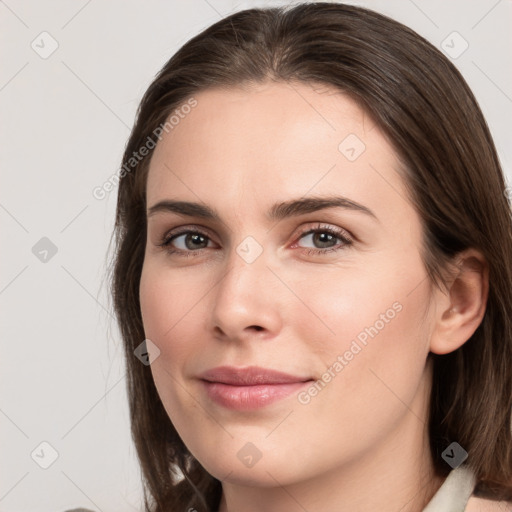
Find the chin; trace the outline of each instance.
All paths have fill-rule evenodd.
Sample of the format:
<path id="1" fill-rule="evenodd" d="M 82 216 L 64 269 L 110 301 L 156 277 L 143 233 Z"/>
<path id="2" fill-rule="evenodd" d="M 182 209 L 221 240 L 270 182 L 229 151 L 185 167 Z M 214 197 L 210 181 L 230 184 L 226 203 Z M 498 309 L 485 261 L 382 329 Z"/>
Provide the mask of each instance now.
<path id="1" fill-rule="evenodd" d="M 243 445 L 242 450 L 238 448 L 232 452 L 232 455 L 226 455 L 230 451 L 224 450 L 223 455 L 216 457 L 209 452 L 206 458 L 196 457 L 200 463 L 208 473 L 218 480 L 243 486 L 274 487 L 279 484 L 284 485 L 292 483 L 299 478 L 297 471 L 298 467 L 292 467 L 282 453 L 278 453 L 274 452 L 274 456 L 262 454 L 258 460 L 255 458 L 251 461 L 246 453 L 251 451 L 250 445 Z"/>

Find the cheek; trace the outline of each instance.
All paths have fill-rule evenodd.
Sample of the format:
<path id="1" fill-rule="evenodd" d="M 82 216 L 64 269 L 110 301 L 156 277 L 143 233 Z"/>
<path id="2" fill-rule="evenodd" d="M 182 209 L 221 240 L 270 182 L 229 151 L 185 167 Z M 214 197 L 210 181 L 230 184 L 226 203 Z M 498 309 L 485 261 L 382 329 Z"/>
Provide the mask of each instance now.
<path id="1" fill-rule="evenodd" d="M 179 350 L 186 348 L 193 349 L 193 336 L 190 336 L 190 343 L 185 344 L 171 343 L 172 339 L 177 339 L 179 333 L 191 328 L 191 318 L 196 317 L 194 309 L 200 307 L 201 291 L 189 281 L 183 282 L 175 272 L 169 272 L 150 263 L 143 268 L 140 285 L 140 303 L 145 335 L 158 346 L 161 352 L 161 357 L 175 363 L 179 357 Z M 170 350 L 178 351 L 170 356 Z"/>
<path id="2" fill-rule="evenodd" d="M 206 291 L 193 285 L 188 279 L 186 283 L 174 272 L 168 272 L 151 263 L 143 268 L 140 285 L 140 300 L 145 336 L 158 346 L 160 353 L 150 366 L 154 382 L 165 409 L 178 432 L 185 440 L 190 426 L 188 422 L 191 414 L 195 416 L 198 412 L 194 410 L 197 406 L 189 393 L 184 391 L 186 387 L 185 379 L 186 369 L 202 351 L 200 344 L 204 337 L 199 334 L 198 314 L 197 309 L 201 307 L 201 298 Z"/>
<path id="3" fill-rule="evenodd" d="M 380 257 L 379 264 L 369 265 L 364 273 L 359 270 L 340 272 L 336 280 L 330 279 L 320 272 L 316 275 L 310 275 L 307 281 L 295 289 L 298 296 L 307 298 L 307 309 L 296 301 L 296 305 L 289 308 L 293 316 L 287 319 L 294 332 L 294 337 L 303 340 L 304 350 L 312 355 L 311 360 L 316 362 L 316 378 L 320 379 L 318 391 L 310 390 L 319 409 L 333 400 L 343 405 L 346 412 L 371 416 L 371 410 L 376 401 L 389 406 L 392 401 L 400 404 L 397 395 L 406 402 L 412 400 L 422 378 L 429 347 L 430 327 L 429 318 L 425 316 L 428 299 L 428 284 L 419 255 L 411 251 L 402 256 L 395 254 L 387 258 Z M 322 394 L 325 399 L 315 399 Z"/>
<path id="4" fill-rule="evenodd" d="M 378 338 L 387 339 L 389 345 L 394 338 L 397 344 L 401 338 L 400 333 L 406 335 L 419 329 L 418 321 L 423 317 L 427 300 L 425 274 L 421 261 L 411 259 L 401 262 L 394 254 L 387 257 L 380 256 L 362 268 L 343 268 L 338 271 L 330 269 L 309 272 L 307 279 L 292 275 L 287 276 L 287 282 L 293 282 L 295 298 L 291 298 L 283 312 L 286 324 L 293 329 L 298 326 L 296 335 L 300 339 L 315 340 L 314 347 L 317 351 L 348 348 L 351 341 L 357 338 L 363 344 L 371 339 Z M 305 329 L 314 336 L 304 336 Z"/>
<path id="5" fill-rule="evenodd" d="M 171 336 L 173 331 L 178 328 L 181 322 L 189 314 L 194 314 L 194 305 L 198 305 L 204 292 L 204 279 L 196 272 L 184 272 L 177 268 L 170 268 L 165 259 L 165 255 L 151 255 L 146 257 L 142 271 L 140 283 L 140 290 L 139 294 L 142 314 L 146 335 L 152 334 L 159 338 Z"/>
<path id="6" fill-rule="evenodd" d="M 181 389 L 184 382 L 198 366 L 198 358 L 202 357 L 208 344 L 207 321 L 207 309 L 210 305 L 208 292 L 213 286 L 207 276 L 198 272 L 180 273 L 179 269 L 170 270 L 161 264 L 151 262 L 143 268 L 140 285 L 140 302 L 145 336 L 158 346 L 160 352 L 159 357 L 150 365 L 153 377 L 162 399 L 174 402 Z"/>

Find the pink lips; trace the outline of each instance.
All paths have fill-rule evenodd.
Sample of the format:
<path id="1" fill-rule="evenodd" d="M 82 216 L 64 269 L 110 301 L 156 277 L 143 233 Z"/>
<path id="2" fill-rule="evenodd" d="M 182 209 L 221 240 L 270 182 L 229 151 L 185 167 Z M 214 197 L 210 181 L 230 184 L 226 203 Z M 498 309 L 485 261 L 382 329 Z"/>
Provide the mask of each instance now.
<path id="1" fill-rule="evenodd" d="M 199 376 L 209 397 L 218 404 L 231 409 L 240 410 L 250 410 L 262 407 L 284 398 L 306 386 L 314 379 L 307 377 L 294 376 L 286 373 L 254 366 L 242 368 L 223 366 L 206 371 Z"/>

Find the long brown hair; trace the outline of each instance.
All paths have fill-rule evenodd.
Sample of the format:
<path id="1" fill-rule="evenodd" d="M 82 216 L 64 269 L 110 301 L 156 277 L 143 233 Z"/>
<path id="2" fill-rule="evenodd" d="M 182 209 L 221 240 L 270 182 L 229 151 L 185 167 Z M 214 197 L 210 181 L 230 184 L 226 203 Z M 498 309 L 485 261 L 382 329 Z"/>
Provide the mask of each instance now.
<path id="1" fill-rule="evenodd" d="M 120 176 L 115 227 L 115 255 L 112 266 L 111 291 L 125 349 L 132 434 L 142 469 L 147 510 L 158 512 L 193 509 L 211 511 L 218 509 L 222 483 L 206 472 L 180 439 L 161 403 L 149 369 L 134 356 L 134 350 L 145 338 L 139 300 L 139 286 L 146 242 L 146 181 L 151 152 L 145 158 L 133 159 L 142 146 L 147 146 L 172 114 L 201 91 L 213 87 L 228 87 L 270 81 L 330 84 L 353 98 L 375 121 L 388 138 L 403 165 L 404 179 L 422 222 L 424 241 L 421 255 L 432 284 L 441 285 L 444 265 L 460 251 L 472 247 L 481 251 L 488 262 L 490 287 L 485 317 L 473 336 L 459 349 L 447 355 L 429 355 L 433 360 L 433 379 L 429 423 L 430 445 L 437 475 L 445 476 L 450 469 L 440 456 L 444 449 L 455 440 L 469 453 L 467 463 L 477 475 L 476 495 L 512 500 L 512 222 L 503 175 L 490 132 L 474 96 L 460 73 L 441 52 L 412 30 L 381 14 L 359 7 L 319 2 L 285 7 L 243 10 L 224 18 L 187 42 L 165 65 L 149 87 L 140 104 L 137 119 L 125 149 Z"/>

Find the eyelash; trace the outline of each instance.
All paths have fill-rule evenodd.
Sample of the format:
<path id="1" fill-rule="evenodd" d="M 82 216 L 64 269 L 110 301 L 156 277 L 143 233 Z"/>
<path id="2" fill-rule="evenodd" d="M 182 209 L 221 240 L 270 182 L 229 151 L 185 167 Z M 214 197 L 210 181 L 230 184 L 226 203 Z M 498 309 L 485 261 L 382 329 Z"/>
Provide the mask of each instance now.
<path id="1" fill-rule="evenodd" d="M 299 236 L 299 240 L 308 235 L 320 233 L 327 233 L 342 241 L 342 245 L 338 247 L 333 247 L 322 249 L 318 249 L 304 248 L 303 251 L 308 255 L 323 255 L 345 249 L 349 247 L 353 244 L 353 240 L 348 235 L 346 231 L 327 225 L 319 224 L 314 227 L 303 231 Z M 171 242 L 182 235 L 194 234 L 202 236 L 210 240 L 210 237 L 205 233 L 196 229 L 183 229 L 179 231 L 165 235 L 158 246 L 163 248 L 170 254 L 177 255 L 181 257 L 194 257 L 201 254 L 204 249 L 192 250 L 171 249 Z"/>

